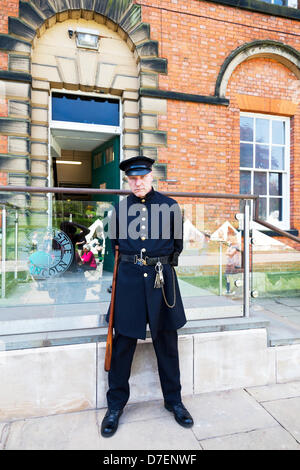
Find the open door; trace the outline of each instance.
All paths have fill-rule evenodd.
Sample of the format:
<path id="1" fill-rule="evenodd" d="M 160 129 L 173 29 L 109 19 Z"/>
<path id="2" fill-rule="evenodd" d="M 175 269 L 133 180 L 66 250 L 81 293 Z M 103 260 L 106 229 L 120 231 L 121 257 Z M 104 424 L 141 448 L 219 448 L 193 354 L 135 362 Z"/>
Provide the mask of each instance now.
<path id="1" fill-rule="evenodd" d="M 117 135 L 92 151 L 92 188 L 109 189 L 119 189 L 120 187 L 119 157 L 120 153 L 120 137 Z M 104 270 L 113 271 L 114 257 L 111 248 L 110 241 L 106 239 L 104 262 Z M 112 204 L 118 203 L 119 196 L 115 195 L 105 195 L 101 196 L 95 195 L 93 199 L 100 201 L 106 201 Z"/>

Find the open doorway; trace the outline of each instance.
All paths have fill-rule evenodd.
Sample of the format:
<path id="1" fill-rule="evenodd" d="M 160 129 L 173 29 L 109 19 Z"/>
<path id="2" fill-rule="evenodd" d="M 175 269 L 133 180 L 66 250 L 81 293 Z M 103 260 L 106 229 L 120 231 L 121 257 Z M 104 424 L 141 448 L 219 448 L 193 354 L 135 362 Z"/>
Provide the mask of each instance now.
<path id="1" fill-rule="evenodd" d="M 87 188 L 120 189 L 120 174 L 118 169 L 120 158 L 120 137 L 121 129 L 119 125 L 119 101 L 115 99 L 55 92 L 52 97 L 52 118 L 50 127 L 51 169 L 53 185 L 59 187 L 72 188 Z M 114 260 L 109 241 L 105 237 L 105 228 L 102 221 L 107 219 L 108 212 L 112 204 L 116 202 L 116 196 L 106 195 L 102 196 L 72 193 L 57 194 L 53 206 L 53 214 L 56 219 L 55 226 L 66 229 L 71 223 L 78 239 L 80 233 L 82 238 L 74 245 L 75 257 L 72 269 L 76 271 L 82 255 L 83 246 L 87 243 L 91 247 L 98 266 L 101 262 L 102 271 L 112 272 Z"/>

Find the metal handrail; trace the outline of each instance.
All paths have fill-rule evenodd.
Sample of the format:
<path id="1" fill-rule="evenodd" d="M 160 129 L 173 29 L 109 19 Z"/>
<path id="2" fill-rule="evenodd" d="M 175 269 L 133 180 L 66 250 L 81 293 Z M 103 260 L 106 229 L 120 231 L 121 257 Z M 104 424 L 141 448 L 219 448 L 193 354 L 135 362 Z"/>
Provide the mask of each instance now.
<path id="1" fill-rule="evenodd" d="M 7 201 L 0 201 L 0 205 L 3 206 L 13 209 L 22 210 L 20 207 L 10 203 Z"/>
<path id="2" fill-rule="evenodd" d="M 279 234 L 299 243 L 300 243 L 300 237 L 295 236 L 265 221 L 260 219 L 258 213 L 259 215 L 259 196 L 256 197 L 256 198 L 254 210 L 254 215 L 253 220 L 261 225 L 265 226 L 265 227 L 278 233 Z"/>
<path id="3" fill-rule="evenodd" d="M 161 192 L 167 196 L 174 197 L 207 198 L 212 199 L 227 199 L 250 200 L 255 201 L 253 219 L 257 223 L 287 238 L 300 243 L 300 238 L 265 221 L 259 218 L 259 196 L 250 194 L 235 194 L 203 193 L 185 192 L 167 191 L 163 191 Z M 0 186 L 0 192 L 18 192 L 39 193 L 76 194 L 123 195 L 128 195 L 132 192 L 128 190 L 110 189 L 82 188 L 43 187 L 17 186 Z M 0 201 L 0 205 L 7 204 L 11 204 L 9 203 Z"/>
<path id="4" fill-rule="evenodd" d="M 78 194 L 106 194 L 127 195 L 131 194 L 131 190 L 109 189 L 85 188 L 74 188 L 52 187 L 42 187 L 20 186 L 0 186 L 0 192 L 18 192 L 39 193 Z M 255 200 L 258 196 L 247 194 L 230 194 L 208 193 L 181 192 L 173 191 L 161 191 L 161 193 L 168 196 L 187 197 L 210 198 L 238 199 L 250 199 Z"/>

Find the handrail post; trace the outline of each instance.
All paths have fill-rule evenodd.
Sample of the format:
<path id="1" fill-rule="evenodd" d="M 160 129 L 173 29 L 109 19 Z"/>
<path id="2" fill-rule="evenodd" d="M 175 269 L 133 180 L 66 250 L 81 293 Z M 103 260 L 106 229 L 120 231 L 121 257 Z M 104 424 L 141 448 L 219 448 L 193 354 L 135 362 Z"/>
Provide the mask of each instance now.
<path id="1" fill-rule="evenodd" d="M 6 288 L 6 208 L 4 204 L 2 207 L 2 235 L 1 260 L 1 298 L 5 298 Z"/>
<path id="2" fill-rule="evenodd" d="M 15 269 L 14 278 L 17 279 L 18 275 L 18 210 L 16 210 L 15 215 Z"/>
<path id="3" fill-rule="evenodd" d="M 243 294 L 243 301 L 244 313 L 243 311 L 245 317 L 249 317 L 250 313 L 250 209 L 249 200 L 245 200 L 244 213 L 244 240 L 243 261 L 244 271 Z"/>

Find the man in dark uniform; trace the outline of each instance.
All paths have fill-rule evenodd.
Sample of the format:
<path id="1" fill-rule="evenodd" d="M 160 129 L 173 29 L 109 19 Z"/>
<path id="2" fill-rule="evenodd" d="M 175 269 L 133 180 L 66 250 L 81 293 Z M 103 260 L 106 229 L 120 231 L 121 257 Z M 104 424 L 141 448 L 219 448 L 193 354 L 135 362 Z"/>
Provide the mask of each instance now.
<path id="1" fill-rule="evenodd" d="M 108 377 L 109 387 L 107 394 L 108 409 L 101 426 L 101 435 L 108 438 L 116 432 L 120 415 L 129 398 L 129 380 L 132 361 L 138 339 L 146 339 L 146 325 L 149 324 L 153 344 L 157 358 L 160 381 L 166 409 L 173 413 L 177 422 L 184 427 L 192 427 L 193 419 L 182 403 L 178 351 L 178 339 L 177 330 L 187 323 L 174 266 L 178 265 L 178 257 L 183 248 L 183 228 L 181 211 L 176 201 L 154 190 L 152 186 L 152 169 L 153 159 L 141 155 L 120 162 L 120 169 L 125 172 L 132 193 L 117 204 L 112 219 L 110 235 L 113 250 L 119 244 L 120 260 L 117 278 L 115 301 L 114 326 L 115 333 L 113 343 L 111 366 Z"/>

